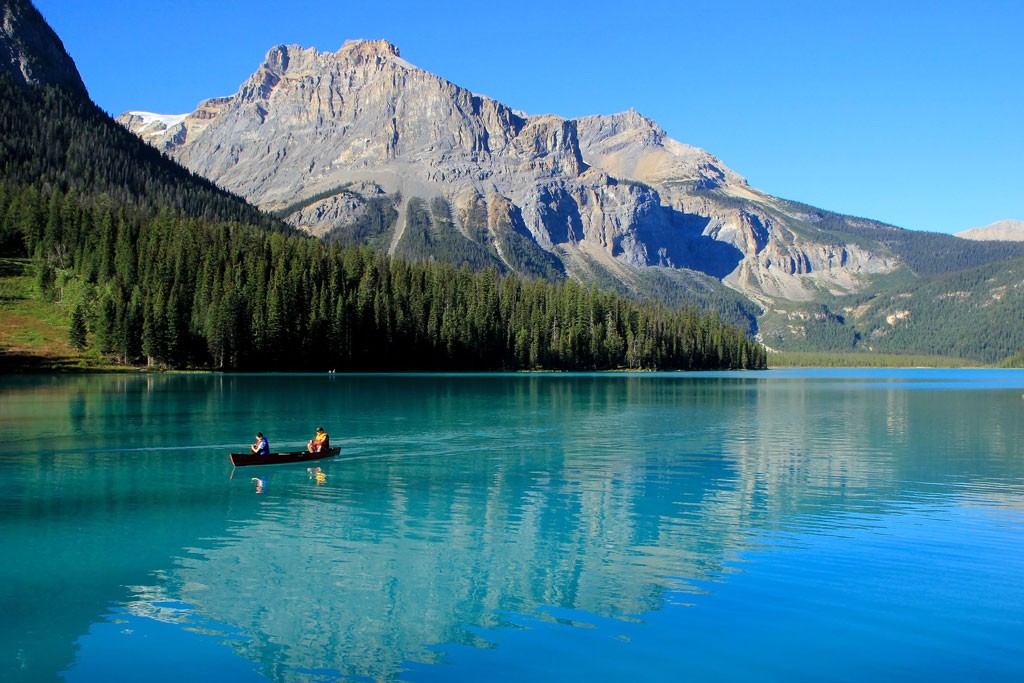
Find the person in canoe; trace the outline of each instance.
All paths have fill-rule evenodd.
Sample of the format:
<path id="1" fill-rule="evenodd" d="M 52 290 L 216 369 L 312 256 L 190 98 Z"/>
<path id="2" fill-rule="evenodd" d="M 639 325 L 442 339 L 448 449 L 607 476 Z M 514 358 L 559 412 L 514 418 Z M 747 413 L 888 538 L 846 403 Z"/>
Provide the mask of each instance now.
<path id="1" fill-rule="evenodd" d="M 328 434 L 324 431 L 322 427 L 318 427 L 314 436 L 313 439 L 308 442 L 307 447 L 308 452 L 313 453 L 317 453 L 327 451 L 330 447 Z"/>
<path id="2" fill-rule="evenodd" d="M 270 451 L 268 441 L 262 432 L 256 432 L 256 442 L 250 446 L 250 450 L 254 454 L 265 456 L 269 455 Z"/>

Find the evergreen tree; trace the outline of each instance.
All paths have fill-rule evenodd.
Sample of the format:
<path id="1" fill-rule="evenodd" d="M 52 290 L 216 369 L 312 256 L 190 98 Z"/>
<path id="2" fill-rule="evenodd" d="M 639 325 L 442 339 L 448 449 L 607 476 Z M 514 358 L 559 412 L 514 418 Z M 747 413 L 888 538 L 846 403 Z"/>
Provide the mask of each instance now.
<path id="1" fill-rule="evenodd" d="M 41 292 L 55 299 L 63 287 L 74 294 L 69 340 L 78 347 L 91 346 L 120 363 L 236 370 L 489 370 L 731 367 L 744 361 L 758 368 L 758 345 L 734 328 L 685 310 L 642 303 L 566 282 L 543 250 L 532 250 L 513 216 L 493 237 L 524 272 L 554 276 L 555 282 L 510 275 L 494 250 L 482 205 L 458 218 L 444 199 L 408 201 L 406 234 L 399 247 L 416 262 L 362 247 L 341 247 L 352 242 L 339 233 L 324 242 L 299 235 L 164 158 L 89 104 L 55 88 L 19 88 L 0 74 L 0 246 L 33 259 Z M 357 241 L 389 243 L 399 197 L 376 197 Z M 679 341 L 706 333 L 715 335 L 715 344 L 697 348 Z"/>
<path id="2" fill-rule="evenodd" d="M 87 345 L 87 330 L 85 314 L 82 304 L 77 304 L 73 310 L 69 330 L 69 342 L 77 351 L 83 351 Z"/>

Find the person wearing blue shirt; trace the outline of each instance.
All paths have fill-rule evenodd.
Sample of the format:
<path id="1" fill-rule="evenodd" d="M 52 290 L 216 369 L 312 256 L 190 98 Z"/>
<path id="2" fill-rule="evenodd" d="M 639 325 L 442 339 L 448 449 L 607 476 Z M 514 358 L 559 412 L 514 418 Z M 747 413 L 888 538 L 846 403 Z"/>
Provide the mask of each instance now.
<path id="1" fill-rule="evenodd" d="M 254 454 L 265 456 L 269 455 L 269 445 L 268 441 L 264 436 L 262 432 L 258 432 L 256 435 L 256 442 L 250 446 L 251 452 Z"/>

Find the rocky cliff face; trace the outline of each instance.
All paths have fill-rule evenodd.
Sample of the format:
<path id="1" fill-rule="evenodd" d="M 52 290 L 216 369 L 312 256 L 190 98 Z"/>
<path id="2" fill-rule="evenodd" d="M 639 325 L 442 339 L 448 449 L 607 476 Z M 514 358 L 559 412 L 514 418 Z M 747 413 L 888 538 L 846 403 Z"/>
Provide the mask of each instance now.
<path id="1" fill-rule="evenodd" d="M 10 73 L 16 82 L 35 86 L 58 85 L 87 96 L 86 90 L 76 66 L 66 51 L 61 41 L 29 0 L 3 0 L 0 4 L 0 72 Z"/>
<path id="2" fill-rule="evenodd" d="M 704 272 L 764 303 L 776 297 L 806 301 L 826 291 L 855 291 L 865 276 L 890 271 L 897 263 L 882 250 L 836 242 L 783 210 L 775 199 L 759 191 L 707 152 L 672 140 L 652 121 L 634 112 L 569 120 L 554 116 L 527 116 L 499 102 L 472 93 L 404 61 L 396 47 L 384 41 L 350 41 L 334 54 L 293 46 L 276 46 L 234 96 L 204 101 L 188 116 L 170 117 L 132 112 L 119 118 L 124 125 L 197 172 L 268 210 L 285 210 L 289 221 L 317 235 L 349 223 L 365 208 L 366 188 L 396 198 L 399 216 L 391 250 L 400 242 L 409 199 L 445 197 L 456 215 L 486 215 L 492 237 L 499 223 L 511 225 L 561 261 L 568 275 L 584 280 L 610 276 L 628 285 L 637 273 L 655 266 Z M 494 249 L 511 268 L 516 268 L 497 243 Z"/>

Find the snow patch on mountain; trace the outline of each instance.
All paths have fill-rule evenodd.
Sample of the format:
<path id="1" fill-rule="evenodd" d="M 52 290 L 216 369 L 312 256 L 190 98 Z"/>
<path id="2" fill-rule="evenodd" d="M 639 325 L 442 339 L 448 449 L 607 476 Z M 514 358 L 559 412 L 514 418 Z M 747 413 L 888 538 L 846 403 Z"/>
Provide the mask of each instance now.
<path id="1" fill-rule="evenodd" d="M 143 111 L 132 111 L 127 114 L 141 118 L 143 126 L 148 126 L 154 123 L 159 123 L 163 124 L 165 128 L 169 128 L 184 121 L 188 114 L 176 114 L 172 115 L 166 114 L 161 114 Z"/>

